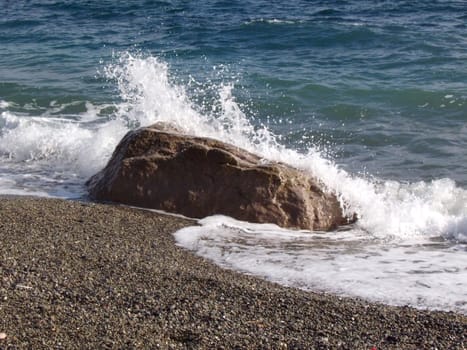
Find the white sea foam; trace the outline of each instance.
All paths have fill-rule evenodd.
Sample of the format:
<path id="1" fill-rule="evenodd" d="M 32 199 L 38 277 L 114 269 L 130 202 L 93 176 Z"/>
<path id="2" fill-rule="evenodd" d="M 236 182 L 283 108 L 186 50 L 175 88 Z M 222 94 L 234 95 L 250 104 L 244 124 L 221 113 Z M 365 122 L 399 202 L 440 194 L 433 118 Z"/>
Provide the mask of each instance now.
<path id="1" fill-rule="evenodd" d="M 3 125 L 0 140 L 0 153 L 17 163 L 36 164 L 46 163 L 60 169 L 67 168 L 84 176 L 88 176 L 102 168 L 116 144 L 127 130 L 120 121 L 109 121 L 100 125 L 94 129 L 86 127 L 81 123 L 59 118 L 20 116 L 4 111 L 0 116 L 0 125 Z"/>
<path id="2" fill-rule="evenodd" d="M 176 236 L 180 244 L 229 267 L 261 275 L 287 284 L 367 297 L 382 301 L 465 310 L 466 271 L 465 246 L 467 239 L 467 192 L 448 179 L 406 184 L 393 181 L 382 181 L 351 175 L 313 149 L 304 154 L 281 145 L 266 126 L 253 125 L 234 97 L 234 85 L 227 83 L 209 87 L 218 94 L 211 108 L 194 104 L 185 86 L 175 83 L 166 63 L 157 58 L 124 54 L 117 62 L 108 66 L 105 73 L 119 88 L 122 101 L 114 106 L 115 113 L 105 118 L 98 116 L 103 107 L 88 103 L 86 112 L 71 116 L 63 114 L 64 106 L 54 103 L 38 117 L 11 112 L 6 104 L 0 116 L 0 169 L 3 180 L 0 184 L 0 193 L 35 193 L 67 197 L 83 193 L 84 180 L 104 166 L 121 137 L 132 128 L 162 121 L 176 124 L 188 133 L 220 139 L 258 154 L 268 161 L 281 161 L 309 172 L 318 177 L 329 190 L 335 192 L 349 213 L 357 212 L 360 220 L 350 231 L 330 234 L 326 241 L 315 234 L 267 228 L 243 226 L 226 218 L 202 221 L 202 229 L 193 228 L 181 231 Z M 443 240 L 445 245 L 425 249 L 433 239 Z M 443 302 L 440 297 L 447 289 L 451 291 Z M 410 297 L 406 297 L 396 291 L 406 291 Z"/>
<path id="3" fill-rule="evenodd" d="M 286 24 L 290 25 L 291 24 L 303 23 L 304 22 L 303 20 L 293 19 L 285 19 L 269 18 L 271 19 L 259 18 L 261 19 L 256 19 L 245 22 L 245 24 L 249 25 L 259 23 L 265 23 L 275 25 Z"/>
<path id="4" fill-rule="evenodd" d="M 466 247 L 454 247 L 442 242 L 431 241 L 419 238 L 402 242 L 382 242 L 359 230 L 339 232 L 324 235 L 310 232 L 289 231 L 270 225 L 250 224 L 219 216 L 199 220 L 201 225 L 182 229 L 175 234 L 178 244 L 225 267 L 257 275 L 282 284 L 309 290 L 331 292 L 346 296 L 358 296 L 369 300 L 397 305 L 409 305 L 421 308 L 452 310 L 467 314 L 467 264 Z"/>
<path id="5" fill-rule="evenodd" d="M 2 100 L 0 100 L 0 108 L 4 109 L 9 107 L 10 105 L 10 103 L 6 101 Z"/>
<path id="6" fill-rule="evenodd" d="M 11 181 L 0 182 L 0 194 L 19 194 L 61 197 L 79 197 L 84 195 L 84 183 L 87 178 L 102 168 L 105 164 L 118 142 L 128 130 L 125 124 L 120 120 L 113 120 L 97 121 L 96 109 L 89 108 L 83 115 L 77 115 L 72 118 L 62 115 L 51 117 L 50 110 L 45 111 L 41 116 L 32 116 L 7 111 L 0 113 L 0 172 L 2 177 Z M 64 107 L 53 106 L 54 111 Z"/>

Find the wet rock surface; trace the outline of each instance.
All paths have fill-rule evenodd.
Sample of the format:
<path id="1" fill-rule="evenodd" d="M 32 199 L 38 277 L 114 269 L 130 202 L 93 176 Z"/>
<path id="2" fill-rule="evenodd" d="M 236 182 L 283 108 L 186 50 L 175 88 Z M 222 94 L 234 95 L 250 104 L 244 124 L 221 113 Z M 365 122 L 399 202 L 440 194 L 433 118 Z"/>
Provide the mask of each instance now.
<path id="1" fill-rule="evenodd" d="M 0 197 L 0 330 L 5 336 L 0 342 L 1 349 L 48 349 L 52 348 L 75 349 L 137 348 L 190 349 L 371 349 L 462 349 L 467 345 L 467 317 L 459 314 L 416 310 L 408 307 L 393 307 L 288 288 L 218 267 L 174 245 L 172 232 L 194 222 L 145 211 L 115 206 L 47 199 Z"/>
<path id="2" fill-rule="evenodd" d="M 98 200 L 122 203 L 149 208 L 159 209 L 196 218 L 217 214 L 227 215 L 245 221 L 264 223 L 274 223 L 283 227 L 316 230 L 330 230 L 354 220 L 344 216 L 341 206 L 334 194 L 327 192 L 319 182 L 303 172 L 281 163 L 267 162 L 251 153 L 220 141 L 186 135 L 167 124 L 158 124 L 130 132 L 120 142 L 107 166 L 100 172 L 92 177 L 87 183 L 91 197 Z"/>

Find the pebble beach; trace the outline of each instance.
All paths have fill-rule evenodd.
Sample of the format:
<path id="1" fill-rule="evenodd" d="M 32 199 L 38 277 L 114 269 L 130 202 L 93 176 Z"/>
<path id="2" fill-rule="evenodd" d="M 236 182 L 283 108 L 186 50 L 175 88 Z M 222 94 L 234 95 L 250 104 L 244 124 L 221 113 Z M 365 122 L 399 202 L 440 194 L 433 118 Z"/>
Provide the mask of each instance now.
<path id="1" fill-rule="evenodd" d="M 464 349 L 467 344 L 467 316 L 451 312 L 437 312 L 375 304 L 359 300 L 289 288 L 221 268 L 175 245 L 172 234 L 179 229 L 197 222 L 148 211 L 113 205 L 54 199 L 3 196 L 0 201 L 0 349 L 115 349 L 120 348 L 205 349 Z"/>

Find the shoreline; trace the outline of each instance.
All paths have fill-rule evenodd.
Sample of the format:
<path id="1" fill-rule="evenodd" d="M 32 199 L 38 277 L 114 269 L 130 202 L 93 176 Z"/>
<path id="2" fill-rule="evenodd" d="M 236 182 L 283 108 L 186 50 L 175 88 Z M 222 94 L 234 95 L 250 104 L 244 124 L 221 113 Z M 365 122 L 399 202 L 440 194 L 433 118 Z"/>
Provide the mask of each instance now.
<path id="1" fill-rule="evenodd" d="M 0 339 L 0 348 L 171 348 L 175 349 L 250 348 L 388 349 L 402 348 L 407 349 L 435 348 L 464 349 L 467 345 L 467 316 L 455 312 L 433 311 L 371 303 L 362 300 L 294 289 L 222 268 L 176 245 L 172 234 L 180 228 L 193 224 L 191 220 L 155 212 L 110 204 L 32 197 L 0 196 L 0 266 L 2 273 L 0 292 L 0 333 L 6 333 L 6 339 Z"/>

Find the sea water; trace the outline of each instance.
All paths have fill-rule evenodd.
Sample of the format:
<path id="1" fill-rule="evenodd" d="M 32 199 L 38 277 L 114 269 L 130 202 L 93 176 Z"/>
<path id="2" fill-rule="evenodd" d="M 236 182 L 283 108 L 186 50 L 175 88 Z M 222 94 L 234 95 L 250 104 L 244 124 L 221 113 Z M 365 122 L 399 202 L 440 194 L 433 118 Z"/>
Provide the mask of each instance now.
<path id="1" fill-rule="evenodd" d="M 256 225 L 218 216 L 201 219 L 201 225 L 176 232 L 177 243 L 221 265 L 290 286 L 394 304 L 467 313 L 467 103 L 467 6 L 464 1 L 296 1 L 292 2 L 240 1 L 102 1 L 98 2 L 38 0 L 31 1 L 5 1 L 0 4 L 0 193 L 86 199 L 85 181 L 105 165 L 119 140 L 130 130 L 159 121 L 173 122 L 189 133 L 227 141 L 270 160 L 284 162 L 317 176 L 328 190 L 336 193 L 345 209 L 360 216 L 356 224 L 328 233 L 285 230 L 271 225 Z"/>

